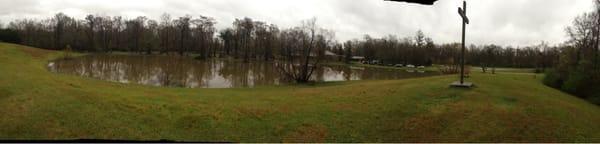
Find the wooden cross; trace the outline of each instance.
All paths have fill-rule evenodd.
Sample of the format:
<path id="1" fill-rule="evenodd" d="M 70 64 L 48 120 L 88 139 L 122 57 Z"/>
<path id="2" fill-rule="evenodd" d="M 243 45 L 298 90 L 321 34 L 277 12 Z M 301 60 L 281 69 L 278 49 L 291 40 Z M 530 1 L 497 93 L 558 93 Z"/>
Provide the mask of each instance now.
<path id="1" fill-rule="evenodd" d="M 466 15 L 467 11 L 466 6 L 466 1 L 463 1 L 463 8 L 458 7 L 458 12 L 460 16 L 461 16 L 463 21 L 462 28 L 462 39 L 461 58 L 461 67 L 460 80 L 460 84 L 463 84 L 464 82 L 464 69 L 465 59 L 464 55 L 465 51 L 465 28 L 466 24 L 469 24 L 469 20 L 467 16 Z"/>
<path id="2" fill-rule="evenodd" d="M 467 16 L 466 15 L 466 1 L 463 1 L 463 5 L 464 9 L 459 7 L 458 10 L 459 15 L 462 17 L 464 23 L 469 24 L 469 20 Z"/>

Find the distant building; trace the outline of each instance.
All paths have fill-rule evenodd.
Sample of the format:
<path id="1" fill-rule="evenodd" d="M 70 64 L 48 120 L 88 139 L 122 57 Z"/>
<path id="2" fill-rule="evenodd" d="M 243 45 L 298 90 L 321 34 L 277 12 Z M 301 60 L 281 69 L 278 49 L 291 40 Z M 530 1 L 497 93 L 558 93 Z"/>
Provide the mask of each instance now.
<path id="1" fill-rule="evenodd" d="M 358 62 L 363 61 L 365 60 L 365 57 L 361 56 L 352 56 L 351 60 L 354 61 L 360 61 Z"/>
<path id="2" fill-rule="evenodd" d="M 324 52 L 325 58 L 326 59 L 332 61 L 342 61 L 344 57 L 342 56 L 344 55 L 339 55 L 329 50 L 327 50 Z"/>
<path id="3" fill-rule="evenodd" d="M 326 50 L 325 53 L 326 56 L 341 56 L 337 54 L 335 54 L 335 53 L 328 50 Z"/>

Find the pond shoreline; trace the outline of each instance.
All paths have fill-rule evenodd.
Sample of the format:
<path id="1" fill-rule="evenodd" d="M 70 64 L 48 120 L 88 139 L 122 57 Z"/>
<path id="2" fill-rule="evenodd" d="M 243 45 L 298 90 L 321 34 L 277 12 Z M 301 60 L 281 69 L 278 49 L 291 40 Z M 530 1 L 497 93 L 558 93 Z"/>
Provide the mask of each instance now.
<path id="1" fill-rule="evenodd" d="M 256 61 L 244 62 L 238 59 L 228 58 L 213 58 L 202 60 L 197 59 L 192 56 L 177 56 L 158 54 L 148 54 L 116 53 L 109 54 L 103 53 L 84 53 L 72 58 L 68 60 L 57 59 L 47 68 L 52 72 L 70 74 L 123 83 L 136 83 L 155 86 L 168 86 L 194 88 L 221 88 L 244 87 L 252 87 L 262 85 L 280 85 L 294 83 L 281 75 L 272 61 Z M 439 75 L 435 72 L 416 69 L 411 71 L 404 69 L 390 69 L 375 67 L 364 66 L 346 65 L 323 63 L 315 72 L 311 78 L 314 83 L 334 81 L 369 80 L 386 80 Z"/>

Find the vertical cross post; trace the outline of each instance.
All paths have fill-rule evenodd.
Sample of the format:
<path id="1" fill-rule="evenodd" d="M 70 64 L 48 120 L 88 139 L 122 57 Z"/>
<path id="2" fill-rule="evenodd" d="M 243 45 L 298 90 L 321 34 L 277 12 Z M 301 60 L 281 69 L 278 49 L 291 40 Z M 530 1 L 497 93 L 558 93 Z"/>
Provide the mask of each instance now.
<path id="1" fill-rule="evenodd" d="M 459 13 L 463 19 L 462 28 L 462 40 L 461 57 L 461 66 L 460 83 L 463 84 L 464 82 L 464 73 L 465 55 L 464 57 L 465 49 L 465 31 L 466 23 L 468 23 L 468 20 L 466 14 L 466 1 L 463 1 L 463 8 L 462 13 L 459 7 Z"/>
<path id="2" fill-rule="evenodd" d="M 463 5 L 462 9 L 461 7 L 458 8 L 458 12 L 462 19 L 462 36 L 461 53 L 460 68 L 461 66 L 460 73 L 460 80 L 461 81 L 452 83 L 451 86 L 460 87 L 471 87 L 472 85 L 472 83 L 468 83 L 464 82 L 465 72 L 464 68 L 465 62 L 465 29 L 467 24 L 469 24 L 469 20 L 466 14 L 466 1 L 463 1 Z"/>

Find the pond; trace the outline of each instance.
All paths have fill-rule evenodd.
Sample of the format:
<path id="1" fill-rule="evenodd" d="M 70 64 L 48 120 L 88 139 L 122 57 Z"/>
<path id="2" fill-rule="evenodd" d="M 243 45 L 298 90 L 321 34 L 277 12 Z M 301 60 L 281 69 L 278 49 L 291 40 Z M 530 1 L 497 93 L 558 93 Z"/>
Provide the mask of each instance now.
<path id="1" fill-rule="evenodd" d="M 64 73 L 123 83 L 137 83 L 146 85 L 176 87 L 199 88 L 221 88 L 244 87 L 251 87 L 263 85 L 278 85 L 290 83 L 279 72 L 272 62 L 254 62 L 246 63 L 235 60 L 212 59 L 208 60 L 197 60 L 190 57 L 154 55 L 89 55 L 67 60 L 58 60 L 50 62 L 48 65 L 49 70 L 56 73 Z M 335 65 L 323 66 L 316 70 L 313 75 L 312 80 L 321 82 L 328 81 L 369 80 L 398 79 L 438 75 L 434 72 L 412 71 L 407 71 L 392 69 Z"/>

